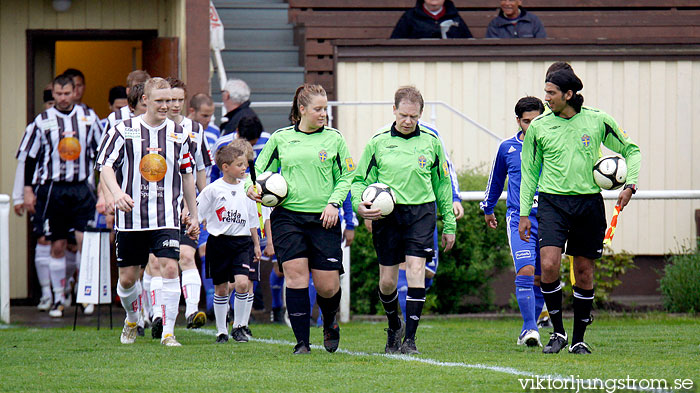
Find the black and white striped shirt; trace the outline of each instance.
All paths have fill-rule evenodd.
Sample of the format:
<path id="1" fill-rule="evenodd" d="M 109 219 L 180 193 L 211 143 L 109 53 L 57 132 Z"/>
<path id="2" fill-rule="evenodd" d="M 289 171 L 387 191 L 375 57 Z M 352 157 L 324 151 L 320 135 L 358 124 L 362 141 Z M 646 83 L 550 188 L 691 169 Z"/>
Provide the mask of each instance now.
<path id="1" fill-rule="evenodd" d="M 152 230 L 159 229 L 180 229 L 179 207 L 183 194 L 182 173 L 191 173 L 193 169 L 192 159 L 190 151 L 191 143 L 189 136 L 181 126 L 167 119 L 160 125 L 154 128 L 146 124 L 142 115 L 121 122 L 108 132 L 100 147 L 97 162 L 98 169 L 107 166 L 114 169 L 117 181 L 123 191 L 133 199 L 134 206 L 131 212 L 116 211 L 116 229 L 123 231 Z M 148 181 L 141 170 L 144 158 L 152 154 L 159 156 L 158 160 L 164 160 L 167 166 L 164 176 L 158 180 Z"/>
<path id="2" fill-rule="evenodd" d="M 105 132 L 113 128 L 119 123 L 125 120 L 133 117 L 133 113 L 127 104 L 126 106 L 122 107 L 116 111 L 109 114 L 107 118 L 107 123 L 104 128 Z"/>
<path id="3" fill-rule="evenodd" d="M 192 144 L 191 150 L 195 164 L 194 172 L 205 170 L 213 164 L 210 150 L 201 125 L 197 122 L 184 116 L 184 118 L 180 124 L 190 137 Z"/>
<path id="4" fill-rule="evenodd" d="M 82 104 L 75 105 L 69 114 L 65 114 L 54 108 L 50 108 L 37 116 L 34 121 L 34 129 L 30 134 L 26 135 L 21 144 L 17 156 L 36 158 L 39 171 L 37 180 L 41 185 L 50 181 L 71 182 L 82 182 L 89 178 L 94 167 L 94 162 L 102 134 L 102 130 L 99 119 L 93 110 Z M 73 148 L 72 152 L 75 156 L 67 155 L 64 145 Z M 79 152 L 75 151 L 76 146 Z M 75 142 L 71 144 L 66 142 Z"/>

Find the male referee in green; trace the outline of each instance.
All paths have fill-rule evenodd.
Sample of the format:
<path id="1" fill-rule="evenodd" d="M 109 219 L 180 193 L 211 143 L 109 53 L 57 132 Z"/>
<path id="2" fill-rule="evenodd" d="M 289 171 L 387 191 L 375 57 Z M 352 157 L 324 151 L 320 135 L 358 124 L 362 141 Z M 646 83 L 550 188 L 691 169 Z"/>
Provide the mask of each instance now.
<path id="1" fill-rule="evenodd" d="M 583 341 L 586 328 L 592 321 L 591 311 L 594 297 L 593 274 L 595 260 L 602 256 L 606 222 L 604 205 L 600 187 L 595 183 L 592 170 L 599 157 L 600 143 L 625 157 L 628 168 L 627 183 L 619 195 L 617 203 L 623 209 L 636 191 L 642 155 L 638 147 L 608 114 L 593 108 L 583 107 L 582 83 L 572 70 L 561 69 L 546 76 L 545 97 L 552 111 L 540 116 L 532 122 L 523 142 L 522 154 L 519 233 L 522 240 L 529 241 L 531 225 L 529 216 L 535 191 L 539 186 L 538 222 L 542 273 L 541 288 L 554 328 L 549 342 L 543 349 L 543 353 L 557 353 L 568 344 L 568 338 L 563 326 L 562 315 L 562 288 L 560 282 L 560 268 L 562 252 L 566 243 L 566 254 L 574 256 L 574 272 L 576 284 L 573 288 L 574 327 L 569 353 L 591 354 L 590 347 Z"/>

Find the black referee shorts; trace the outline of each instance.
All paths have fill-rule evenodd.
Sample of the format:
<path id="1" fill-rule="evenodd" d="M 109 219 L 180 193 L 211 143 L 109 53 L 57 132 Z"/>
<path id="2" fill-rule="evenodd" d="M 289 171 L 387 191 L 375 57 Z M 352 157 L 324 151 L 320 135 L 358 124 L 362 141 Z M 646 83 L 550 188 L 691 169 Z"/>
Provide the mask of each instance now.
<path id="1" fill-rule="evenodd" d="M 271 214 L 271 230 L 278 261 L 281 267 L 284 262 L 299 258 L 307 258 L 309 262 L 309 269 L 331 271 L 336 270 L 343 274 L 341 242 L 342 238 L 340 222 L 330 229 L 323 228 L 319 213 L 304 213 L 289 210 L 279 206 L 274 209 Z"/>
<path id="2" fill-rule="evenodd" d="M 404 262 L 407 255 L 431 259 L 434 254 L 434 240 L 433 236 L 436 224 L 436 205 L 434 201 L 417 205 L 395 205 L 393 212 L 388 217 L 372 222 L 372 232 L 373 242 L 380 265 L 387 266 L 393 266 Z"/>
<path id="3" fill-rule="evenodd" d="M 206 266 L 206 277 L 212 279 L 214 285 L 218 285 L 229 282 L 235 282 L 234 275 L 244 275 L 248 276 L 250 273 L 250 264 L 252 257 L 250 253 L 252 241 L 251 236 L 232 236 L 220 235 L 218 236 L 210 235 L 207 243 Z"/>
<path id="4" fill-rule="evenodd" d="M 167 258 L 179 260 L 179 230 L 175 229 L 157 229 L 155 230 L 121 231 L 116 231 L 116 246 L 117 266 L 121 267 L 138 266 L 145 267 L 148 262 L 150 252 L 159 258 Z"/>
<path id="5" fill-rule="evenodd" d="M 540 248 L 547 246 L 553 246 L 562 248 L 566 245 L 566 254 L 573 256 L 581 256 L 591 259 L 597 259 L 602 256 L 605 231 L 607 226 L 603 199 L 601 194 L 567 195 L 548 194 L 540 192 L 537 216 Z"/>
<path id="6" fill-rule="evenodd" d="M 88 221 L 94 219 L 95 211 L 96 198 L 93 192 L 86 182 L 52 182 L 48 184 L 48 191 L 46 213 L 46 219 L 48 219 L 49 232 L 45 234 L 48 240 L 61 240 L 68 239 L 71 235 L 71 231 L 84 231 L 87 225 Z"/>

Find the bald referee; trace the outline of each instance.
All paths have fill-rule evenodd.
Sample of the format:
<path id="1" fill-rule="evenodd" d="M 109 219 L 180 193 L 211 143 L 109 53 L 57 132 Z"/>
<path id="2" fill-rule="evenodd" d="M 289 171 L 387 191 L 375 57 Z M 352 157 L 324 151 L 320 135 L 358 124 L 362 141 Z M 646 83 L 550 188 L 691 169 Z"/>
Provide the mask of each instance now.
<path id="1" fill-rule="evenodd" d="M 593 275 L 595 260 L 602 256 L 604 235 L 606 227 L 605 210 L 599 186 L 594 181 L 592 170 L 598 158 L 601 143 L 610 149 L 623 155 L 629 168 L 626 185 L 619 195 L 617 203 L 621 209 L 626 206 L 635 192 L 642 156 L 638 147 L 608 114 L 596 109 L 582 106 L 584 98 L 578 93 L 584 85 L 572 70 L 562 69 L 546 75 L 545 98 L 552 111 L 538 117 L 532 122 L 523 142 L 522 155 L 519 234 L 522 240 L 529 241 L 531 226 L 529 216 L 535 191 L 539 188 L 538 223 L 542 273 L 541 288 L 554 328 L 549 342 L 543 349 L 543 353 L 557 353 L 568 344 L 568 337 L 564 329 L 561 312 L 562 304 L 562 291 L 560 281 L 560 268 L 562 252 L 566 243 L 566 254 L 574 256 L 574 272 L 576 283 L 573 289 L 574 327 L 569 353 L 590 355 L 591 347 L 583 341 L 586 328 L 592 321 L 591 311 L 594 298 Z"/>

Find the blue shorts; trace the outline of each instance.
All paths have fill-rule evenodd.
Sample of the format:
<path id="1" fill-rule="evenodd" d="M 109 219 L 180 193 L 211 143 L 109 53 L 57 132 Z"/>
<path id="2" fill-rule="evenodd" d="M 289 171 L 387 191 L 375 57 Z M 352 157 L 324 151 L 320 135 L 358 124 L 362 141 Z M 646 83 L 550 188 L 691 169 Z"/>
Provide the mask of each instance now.
<path id="1" fill-rule="evenodd" d="M 427 259 L 425 269 L 435 274 L 436 274 L 438 266 L 439 260 L 438 262 L 439 250 L 439 236 L 437 227 L 436 225 L 434 232 L 433 240 L 434 240 L 433 254 L 432 259 Z"/>
<path id="2" fill-rule="evenodd" d="M 532 215 L 529 217 L 532 224 L 530 242 L 526 242 L 520 239 L 518 228 L 520 217 L 518 211 L 508 211 L 506 218 L 508 229 L 508 236 L 516 273 L 524 266 L 535 266 L 535 275 L 541 275 L 538 230 L 538 220 Z"/>

